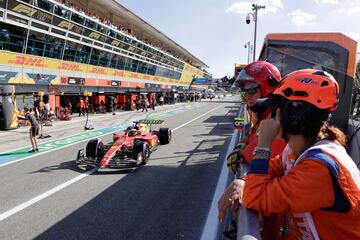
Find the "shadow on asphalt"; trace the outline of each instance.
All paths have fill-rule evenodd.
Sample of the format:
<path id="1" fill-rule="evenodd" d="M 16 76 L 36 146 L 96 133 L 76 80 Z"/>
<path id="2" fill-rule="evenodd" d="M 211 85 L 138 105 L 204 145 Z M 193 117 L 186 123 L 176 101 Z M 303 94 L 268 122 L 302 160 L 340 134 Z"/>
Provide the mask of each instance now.
<path id="1" fill-rule="evenodd" d="M 28 174 L 41 173 L 50 173 L 54 171 L 61 170 L 70 170 L 81 173 L 83 173 L 85 172 L 78 168 L 77 167 L 75 163 L 75 160 L 76 159 L 65 162 L 61 163 L 62 164 L 56 165 L 46 166 L 36 171 L 29 172 Z"/>
<path id="2" fill-rule="evenodd" d="M 124 177 L 87 202 L 36 237 L 35 240 L 55 239 L 60 240 L 75 239 L 80 240 L 84 239 L 131 240 L 137 240 L 200 239 L 218 180 L 215 176 L 219 176 L 230 140 L 234 128 L 222 128 L 220 124 L 215 124 L 213 130 L 207 134 L 201 135 L 202 140 L 195 135 L 197 145 L 191 151 L 179 152 L 164 152 L 166 159 L 176 154 L 178 164 L 171 167 L 175 159 L 171 159 L 168 166 L 152 164 L 150 159 L 149 164 L 139 168 Z M 65 168 L 73 169 L 69 161 L 59 167 L 52 166 L 56 169 Z M 65 208 L 72 202 L 65 202 Z M 163 158 L 153 158 L 154 162 Z M 204 122 L 215 119 L 211 117 Z M 213 136 L 223 136 L 217 138 Z M 87 188 L 92 186 L 82 186 Z"/>
<path id="3" fill-rule="evenodd" d="M 130 240 L 145 239 L 149 240 L 188 239 L 199 239 L 207 216 L 217 182 L 213 175 L 219 175 L 224 155 L 209 157 L 208 151 L 212 154 L 225 152 L 223 143 L 210 148 L 204 148 L 204 145 L 208 146 L 208 141 L 201 141 L 193 151 L 188 153 L 186 159 L 180 160 L 181 164 L 176 167 L 153 166 L 150 161 L 149 165 L 141 167 L 127 175 L 82 206 L 33 239 L 39 240 L 52 239 L 62 240 L 73 239 L 81 240 L 85 239 Z M 204 153 L 203 157 L 199 159 L 199 153 Z M 194 161 L 193 156 L 198 156 Z"/>

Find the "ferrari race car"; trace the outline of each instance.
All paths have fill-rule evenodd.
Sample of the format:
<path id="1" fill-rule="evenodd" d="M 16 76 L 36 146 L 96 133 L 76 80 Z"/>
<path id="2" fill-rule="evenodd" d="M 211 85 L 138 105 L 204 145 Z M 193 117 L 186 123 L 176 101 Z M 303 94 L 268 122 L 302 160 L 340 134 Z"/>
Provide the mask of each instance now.
<path id="1" fill-rule="evenodd" d="M 83 149 L 79 150 L 77 155 L 76 162 L 77 165 L 80 169 L 85 170 L 92 167 L 96 167 L 100 169 L 110 168 L 111 169 L 117 169 L 138 167 L 147 164 L 151 153 L 156 150 L 159 145 L 168 144 L 171 140 L 171 129 L 160 127 L 158 131 L 152 130 L 152 125 L 157 124 L 163 124 L 163 120 L 142 120 L 134 122 L 133 126 L 128 127 L 123 133 L 113 133 L 113 142 L 106 144 L 99 138 L 90 140 L 87 144 L 85 150 Z"/>

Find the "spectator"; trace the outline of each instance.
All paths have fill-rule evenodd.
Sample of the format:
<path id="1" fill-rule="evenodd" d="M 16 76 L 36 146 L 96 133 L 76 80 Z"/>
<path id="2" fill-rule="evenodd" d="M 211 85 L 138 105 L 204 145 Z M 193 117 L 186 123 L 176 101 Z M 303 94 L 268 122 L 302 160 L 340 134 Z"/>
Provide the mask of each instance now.
<path id="1" fill-rule="evenodd" d="M 88 114 L 89 112 L 89 98 L 87 97 L 85 97 L 84 104 L 84 112 Z"/>
<path id="2" fill-rule="evenodd" d="M 135 102 L 137 111 L 140 110 L 141 106 L 142 108 L 142 103 L 140 97 L 141 96 L 137 96 Z"/>
<path id="3" fill-rule="evenodd" d="M 99 105 L 99 112 L 104 113 L 106 113 L 106 108 L 104 100 L 101 99 Z"/>
<path id="4" fill-rule="evenodd" d="M 36 137 L 39 133 L 39 124 L 36 118 L 30 111 L 28 108 L 24 108 L 25 114 L 25 119 L 28 125 L 30 126 L 29 131 L 30 139 L 32 147 L 32 149 L 28 151 L 31 152 L 39 151 L 38 144 Z"/>
<path id="5" fill-rule="evenodd" d="M 159 99 L 159 103 L 162 107 L 164 103 L 164 98 L 162 94 Z"/>
<path id="6" fill-rule="evenodd" d="M 84 110 L 85 104 L 85 103 L 82 97 L 80 97 L 78 105 L 79 113 L 79 118 L 81 115 L 85 116 Z"/>
<path id="7" fill-rule="evenodd" d="M 314 69 L 304 69 L 288 74 L 278 88 L 274 92 L 274 97 L 262 103 L 274 105 L 279 108 L 275 119 L 268 119 L 261 122 L 259 128 L 259 140 L 258 145 L 254 152 L 254 160 L 250 164 L 250 168 L 245 180 L 236 180 L 227 190 L 225 195 L 230 196 L 235 193 L 233 201 L 228 207 L 234 207 L 241 202 L 247 207 L 266 215 L 276 212 L 285 214 L 286 218 L 282 229 L 289 229 L 284 233 L 288 239 L 360 239 L 360 173 L 357 167 L 344 148 L 345 142 L 345 135 L 338 129 L 327 124 L 330 112 L 335 111 L 338 101 L 339 87 L 335 79 L 329 73 Z M 270 152 L 269 147 L 272 141 L 279 132 L 283 135 L 288 144 L 280 156 L 270 159 Z M 220 219 L 226 207 L 218 210 Z"/>
<path id="8" fill-rule="evenodd" d="M 67 104 L 65 104 L 68 109 L 69 109 L 70 115 L 72 115 L 72 104 L 69 98 L 68 100 L 67 98 L 66 103 Z"/>
<path id="9" fill-rule="evenodd" d="M 155 110 L 156 99 L 155 98 L 153 94 L 150 94 L 149 99 L 151 100 L 149 101 L 151 109 Z"/>
<path id="10" fill-rule="evenodd" d="M 117 106 L 117 98 L 115 97 L 113 97 L 113 107 L 112 112 L 113 110 L 113 115 L 117 114 L 115 113 Z"/>
<path id="11" fill-rule="evenodd" d="M 146 111 L 147 112 L 148 112 L 148 108 L 147 110 L 148 106 L 148 101 L 146 97 L 142 96 L 141 101 L 142 111 L 143 113 L 145 109 Z"/>
<path id="12" fill-rule="evenodd" d="M 48 101 L 45 105 L 44 112 L 44 120 L 48 120 L 50 109 L 50 105 Z"/>

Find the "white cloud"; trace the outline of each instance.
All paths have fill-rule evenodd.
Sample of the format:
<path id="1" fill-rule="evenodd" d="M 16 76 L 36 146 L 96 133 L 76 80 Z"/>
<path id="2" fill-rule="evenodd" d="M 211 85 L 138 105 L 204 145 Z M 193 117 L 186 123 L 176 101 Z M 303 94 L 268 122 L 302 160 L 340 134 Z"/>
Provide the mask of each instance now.
<path id="1" fill-rule="evenodd" d="M 360 41 L 360 32 L 346 32 L 345 34 L 349 36 L 351 38 L 356 41 Z"/>
<path id="2" fill-rule="evenodd" d="M 339 1 L 337 0 L 313 0 L 318 4 L 322 4 L 335 5 L 339 4 Z"/>
<path id="3" fill-rule="evenodd" d="M 345 8 L 341 8 L 337 10 L 338 12 L 338 13 L 342 14 L 346 12 L 346 9 Z"/>
<path id="4" fill-rule="evenodd" d="M 279 9 L 283 8 L 282 0 L 260 0 L 255 3 L 262 6 L 265 6 L 265 9 L 263 9 L 259 10 L 258 14 L 261 15 L 275 12 Z M 249 1 L 237 0 L 239 1 L 235 2 L 229 7 L 227 9 L 228 12 L 233 12 L 244 15 L 250 12 L 252 12 L 252 7 L 253 1 Z"/>
<path id="5" fill-rule="evenodd" d="M 345 5 L 345 7 L 340 8 L 337 10 L 339 14 L 354 15 L 360 13 L 360 1 L 351 1 L 350 3 Z"/>
<path id="6" fill-rule="evenodd" d="M 309 25 L 313 25 L 314 23 L 315 18 L 316 20 L 316 15 L 304 12 L 299 9 L 297 9 L 288 14 L 288 15 L 292 17 L 292 21 L 295 25 L 300 26 Z"/>
<path id="7" fill-rule="evenodd" d="M 348 12 L 348 14 L 352 15 L 358 13 L 360 13 L 360 5 L 356 5 L 358 6 L 354 6 L 350 8 L 349 8 L 347 12 Z"/>

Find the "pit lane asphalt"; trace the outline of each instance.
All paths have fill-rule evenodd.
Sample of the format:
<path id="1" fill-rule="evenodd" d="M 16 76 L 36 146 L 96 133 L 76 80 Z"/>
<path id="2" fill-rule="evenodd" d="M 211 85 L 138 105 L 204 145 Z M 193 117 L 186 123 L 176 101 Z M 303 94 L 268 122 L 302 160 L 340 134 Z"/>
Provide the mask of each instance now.
<path id="1" fill-rule="evenodd" d="M 160 111 L 187 109 L 165 119 L 166 125 L 171 128 L 175 128 L 209 111 L 214 110 L 174 132 L 172 142 L 168 145 L 162 146 L 152 154 L 148 165 L 131 172 L 127 171 L 93 174 L 7 218 L 0 222 L 0 239 L 200 239 L 222 164 L 233 130 L 233 117 L 237 114 L 239 105 L 233 102 L 215 101 L 203 103 L 193 103 L 199 105 L 191 107 L 182 105 L 171 106 Z M 85 146 L 86 141 L 62 149 L 40 155 L 0 168 L 0 214 L 65 182 L 76 177 L 81 173 L 74 164 L 77 150 Z M 114 116 L 113 120 L 115 124 L 146 116 L 140 113 L 127 113 Z M 63 128 L 70 128 L 51 133 L 53 137 L 74 134 L 77 125 L 69 123 Z M 108 126 L 110 121 L 92 119 L 92 125 Z M 104 138 L 110 142 L 111 134 Z M 18 143 L 27 142 L 20 137 Z"/>

